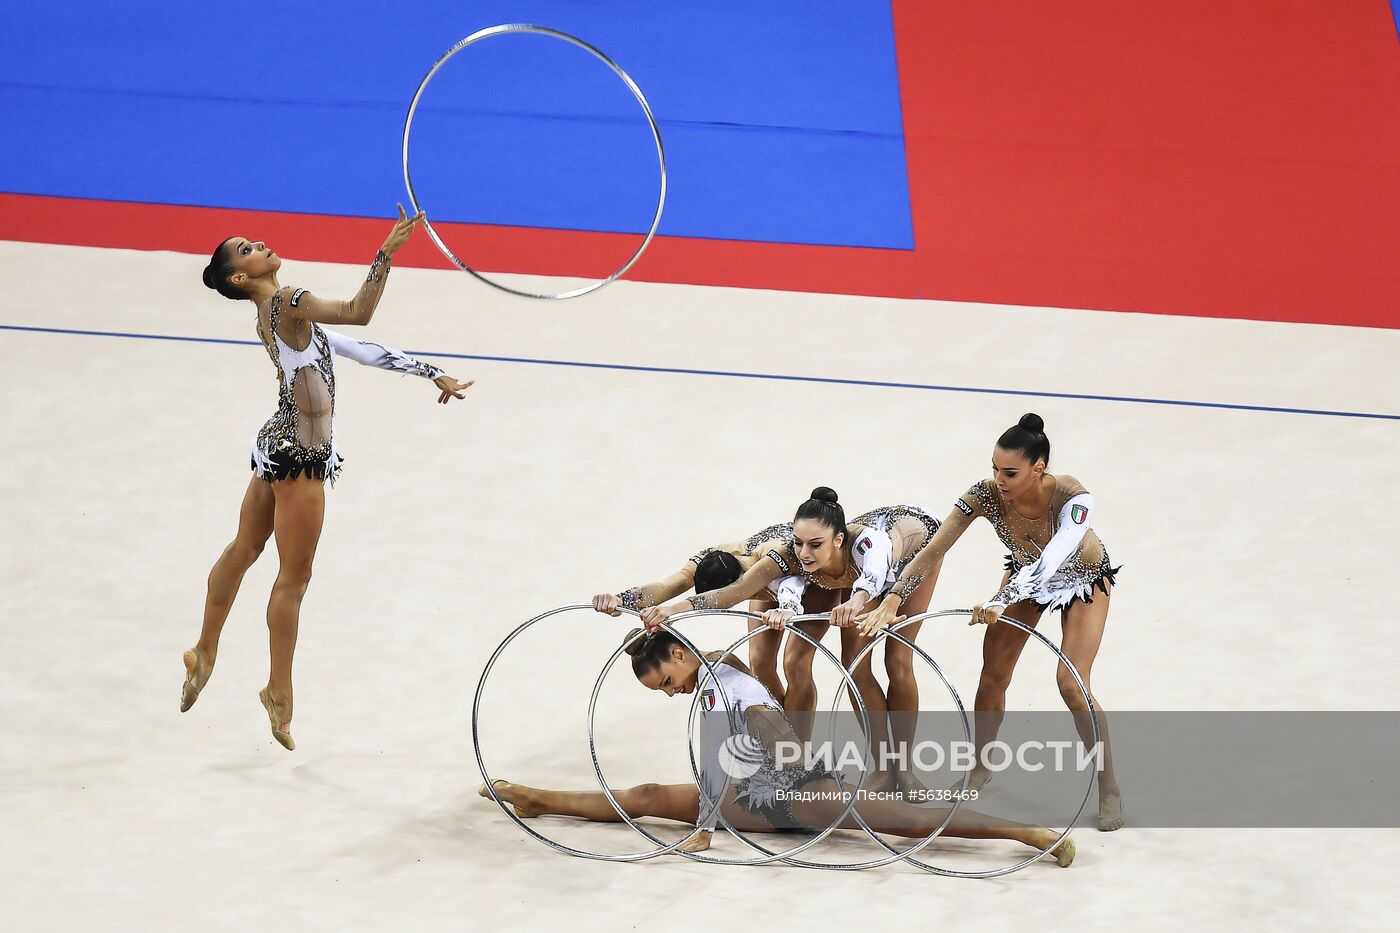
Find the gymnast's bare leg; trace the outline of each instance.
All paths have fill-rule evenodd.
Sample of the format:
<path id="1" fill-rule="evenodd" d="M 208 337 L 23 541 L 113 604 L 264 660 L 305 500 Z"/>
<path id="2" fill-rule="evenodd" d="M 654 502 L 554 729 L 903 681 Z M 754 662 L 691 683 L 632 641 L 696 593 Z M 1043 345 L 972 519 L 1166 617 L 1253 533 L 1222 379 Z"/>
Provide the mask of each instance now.
<path id="1" fill-rule="evenodd" d="M 985 747 L 996 739 L 1005 714 L 1007 692 L 1017 663 L 1029 636 L 1026 632 L 1013 626 L 996 624 L 987 627 L 983 643 L 983 662 L 974 707 L 976 758 L 977 763 L 967 777 L 966 791 L 980 790 L 991 778 L 993 773 L 982 764 Z M 1043 612 L 1033 601 L 1024 601 L 1008 606 L 1002 617 L 1016 619 L 1031 627 L 1037 626 Z M 1011 578 L 1009 572 L 1002 577 L 1002 586 Z M 961 783 L 953 785 L 954 789 L 964 787 Z"/>
<path id="2" fill-rule="evenodd" d="M 216 660 L 221 633 L 246 572 L 258 558 L 273 531 L 274 497 L 271 485 L 254 476 L 250 479 L 241 505 L 236 536 L 224 550 L 209 573 L 206 600 L 201 631 L 197 644 L 183 654 L 187 676 L 182 691 L 181 712 L 190 709 L 211 675 Z"/>
<path id="3" fill-rule="evenodd" d="M 884 658 L 888 682 L 888 704 L 890 713 L 891 737 L 895 748 L 902 753 L 901 762 L 912 763 L 911 752 L 916 736 L 919 707 L 919 691 L 913 664 L 914 650 L 893 639 L 886 639 L 884 647 Z M 903 603 L 900 612 L 908 618 L 927 611 L 941 567 L 941 560 L 933 565 L 920 584 Z M 908 767 L 898 771 L 897 780 L 899 789 L 907 794 L 922 792 L 925 788 Z M 915 641 L 924 622 L 917 622 L 898 630 L 910 643 Z"/>
<path id="4" fill-rule="evenodd" d="M 513 807 L 522 819 L 550 815 L 573 817 L 596 822 L 621 822 L 620 818 L 602 791 L 561 791 L 535 788 L 499 780 L 492 782 L 498 796 Z M 694 784 L 645 784 L 613 793 L 621 806 L 633 820 L 650 817 L 694 824 L 699 814 L 699 792 Z M 1042 850 L 1050 846 L 1059 834 L 1052 829 L 1028 826 L 992 817 L 961 806 L 942 835 L 963 838 L 1012 840 Z M 862 817 L 877 831 L 920 839 L 939 826 L 947 816 L 947 809 L 917 807 L 897 801 L 863 800 L 856 805 Z M 806 824 L 815 826 L 830 825 L 844 805 L 832 800 L 793 801 L 793 815 Z M 741 832 L 772 832 L 779 831 L 756 815 L 727 804 L 724 812 Z M 1074 844 L 1068 837 L 1050 853 L 1063 868 L 1068 866 L 1074 858 Z M 806 784 L 802 791 L 835 792 L 838 785 L 828 778 Z M 840 828 L 861 829 L 855 819 L 848 816 Z M 483 784 L 478 793 L 485 798 L 490 794 Z"/>
<path id="5" fill-rule="evenodd" d="M 901 787 L 898 767 L 889 767 L 890 763 L 881 753 L 891 748 L 891 740 L 888 699 L 873 671 L 872 652 L 867 652 L 857 666 L 853 666 L 855 660 L 873 639 L 862 635 L 856 627 L 842 627 L 840 631 L 842 664 L 848 670 L 869 716 L 871 750 L 876 756 L 877 772 L 862 786 L 869 791 L 884 791 Z M 856 709 L 856 701 L 852 698 L 852 709 Z"/>
<path id="6" fill-rule="evenodd" d="M 983 664 L 975 705 L 977 764 L 967 778 L 967 790 L 978 790 L 990 780 L 992 773 L 981 764 L 984 747 L 996 739 L 1006 708 L 1006 691 L 1029 634 L 1019 629 L 994 623 L 984 635 Z M 1111 598 L 1112 584 L 1107 584 L 1110 593 L 1097 593 L 1092 602 L 1075 601 L 1062 614 L 1062 650 L 1079 671 L 1092 698 L 1091 672 L 1102 638 Z M 1095 697 L 1094 706 L 1097 713 L 1103 747 L 1102 769 L 1098 776 L 1099 808 L 1096 826 L 1102 831 L 1114 831 L 1123 825 L 1120 791 L 1113 766 L 1106 715 Z M 1092 725 L 1085 700 L 1077 682 L 1063 665 L 1057 665 L 1057 686 L 1066 705 L 1074 715 L 1077 730 L 1086 748 L 1093 744 Z M 1017 619 L 1033 627 L 1037 625 L 1043 611 L 1033 602 L 1026 601 L 1009 606 L 1003 616 Z"/>
<path id="7" fill-rule="evenodd" d="M 813 674 L 813 663 L 817 648 L 813 643 L 797 637 L 787 639 L 783 652 L 783 665 L 788 687 L 782 704 L 796 733 L 805 741 L 810 737 L 814 722 L 814 715 L 819 697 Z M 809 587 L 803 598 L 803 614 L 815 614 L 828 612 L 840 602 L 841 591 L 832 591 Z M 790 623 L 816 642 L 820 642 L 830 627 L 827 621 Z"/>
<path id="8" fill-rule="evenodd" d="M 764 628 L 764 632 L 751 637 L 748 643 L 749 667 L 755 677 L 769 692 L 780 705 L 784 704 L 785 688 L 777 669 L 779 651 L 783 635 L 781 631 L 769 629 L 760 621 L 748 619 L 748 630 L 752 631 L 756 628 Z M 749 600 L 748 611 L 758 615 L 777 607 L 776 601 L 764 597 Z"/>
<path id="9" fill-rule="evenodd" d="M 1062 650 L 1080 673 L 1093 701 L 1098 720 L 1103 751 L 1102 768 L 1098 774 L 1099 804 L 1097 827 L 1100 831 L 1113 831 L 1121 828 L 1123 822 L 1120 792 L 1113 766 L 1107 716 L 1091 689 L 1091 669 L 1102 639 L 1111 597 L 1112 584 L 1105 584 L 1109 592 L 1095 594 L 1092 602 L 1075 601 L 1062 612 Z M 1064 665 L 1060 663 L 1057 667 L 1057 684 L 1063 700 L 1074 715 L 1077 730 L 1085 747 L 1093 745 L 1093 729 L 1084 695 L 1077 682 Z"/>
<path id="10" fill-rule="evenodd" d="M 279 553 L 279 568 L 267 609 L 267 622 L 269 631 L 270 671 L 268 685 L 258 694 L 268 712 L 275 738 L 290 750 L 296 747 L 289 733 L 292 714 L 292 664 L 298 630 L 300 605 L 310 582 L 313 562 L 324 519 L 324 486 L 319 479 L 309 476 L 277 480 L 272 484 L 275 496 L 274 532 Z"/>
<path id="11" fill-rule="evenodd" d="M 922 838 L 938 827 L 949 814 L 948 808 L 928 808 L 912 805 L 897 799 L 879 799 L 861 798 L 855 805 L 861 816 L 875 831 L 911 838 Z M 1049 848 L 1060 834 L 1052 829 L 1017 823 L 984 814 L 966 807 L 959 807 L 941 836 L 978 839 L 1008 839 L 1041 850 Z M 818 826 L 829 824 L 839 813 L 844 804 L 824 798 L 840 789 L 834 780 L 826 778 L 803 785 L 805 795 L 814 792 L 818 799 L 792 801 L 792 815 L 804 824 Z M 1050 853 L 1061 867 L 1067 867 L 1073 861 L 1075 850 L 1074 842 L 1067 836 Z M 859 823 L 849 815 L 840 827 L 847 829 L 861 829 Z"/>

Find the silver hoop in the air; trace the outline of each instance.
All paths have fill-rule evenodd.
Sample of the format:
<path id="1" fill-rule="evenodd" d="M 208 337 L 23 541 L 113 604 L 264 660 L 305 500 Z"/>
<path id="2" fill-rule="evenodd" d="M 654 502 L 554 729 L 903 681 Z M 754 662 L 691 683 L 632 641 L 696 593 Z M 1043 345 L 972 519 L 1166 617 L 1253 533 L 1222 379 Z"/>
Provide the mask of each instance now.
<path id="1" fill-rule="evenodd" d="M 854 807 L 858 795 L 852 792 L 845 808 L 837 818 L 823 830 L 785 850 L 774 852 L 758 846 L 733 827 L 720 808 L 728 783 L 719 800 L 711 800 L 694 758 L 694 713 L 701 693 L 696 691 L 688 720 L 687 741 L 692 769 L 698 789 L 697 806 L 704 818 L 714 813 L 728 832 L 765 854 L 749 859 L 731 859 L 685 851 L 677 848 L 700 831 L 699 826 L 680 841 L 667 846 L 627 813 L 613 794 L 597 758 L 594 734 L 596 703 L 607 675 L 623 651 L 625 645 L 615 650 L 600 672 L 589 706 L 588 717 L 588 737 L 595 770 L 600 787 L 619 817 L 641 835 L 660 846 L 695 861 L 733 865 L 756 865 L 787 859 L 820 842 L 837 829 Z M 736 610 L 705 610 L 701 609 L 677 614 L 668 621 L 672 623 L 702 616 L 728 616 L 756 619 L 754 614 Z M 687 649 L 695 653 L 707 670 L 708 677 L 719 685 L 726 710 L 733 708 L 714 671 L 714 665 L 668 625 L 662 625 L 664 629 L 681 639 Z M 854 689 L 849 673 L 830 652 L 814 640 L 802 633 L 809 643 L 826 652 Z M 869 726 L 861 703 L 863 718 L 867 731 Z"/>
<path id="2" fill-rule="evenodd" d="M 648 101 L 638 85 L 620 66 L 596 47 L 573 35 L 542 26 L 525 24 L 502 24 L 480 30 L 462 39 L 439 58 L 420 82 L 407 111 L 402 138 L 402 168 L 408 196 L 416 214 L 421 209 L 411 178 L 409 154 L 410 135 L 416 108 L 429 82 L 447 61 L 464 48 L 489 37 L 513 33 L 527 33 L 552 37 L 568 42 L 588 52 L 605 64 L 624 82 L 642 108 L 654 139 L 659 165 L 659 186 L 657 204 L 649 227 L 640 245 L 621 267 L 605 278 L 580 287 L 555 293 L 532 292 L 507 286 L 468 266 L 445 243 L 426 216 L 422 224 L 443 255 L 456 266 L 485 284 L 504 292 L 523 297 L 548 300 L 563 300 L 589 294 L 618 279 L 636 263 L 654 238 L 664 209 L 667 189 L 667 172 L 665 154 L 659 127 Z"/>
<path id="3" fill-rule="evenodd" d="M 615 862 L 641 861 L 670 851 L 691 837 L 685 837 L 674 845 L 660 849 L 615 855 L 596 853 L 572 847 L 551 839 L 527 825 L 499 795 L 485 763 L 480 740 L 479 715 L 483 694 L 492 669 L 503 652 L 522 633 L 543 620 L 562 613 L 575 610 L 593 610 L 591 603 L 571 604 L 548 611 L 527 620 L 509 633 L 490 656 L 482 672 L 475 695 L 472 712 L 472 738 L 475 755 L 489 795 L 512 821 L 528 835 L 550 847 L 565 854 L 588 859 Z"/>
<path id="4" fill-rule="evenodd" d="M 956 797 L 943 821 L 921 840 L 905 849 L 895 849 L 878 837 L 856 807 L 848 811 L 863 830 L 889 851 L 890 855 L 857 863 L 833 863 L 789 857 L 782 859 L 784 863 L 798 867 L 837 871 L 856 871 L 882 867 L 902 860 L 921 850 L 941 835 L 954 817 L 962 801 Z M 826 654 L 843 674 L 849 694 L 860 707 L 863 728 L 868 740 L 871 734 L 868 713 L 851 676 L 864 656 L 864 651 L 850 666 L 843 666 L 828 649 L 799 628 L 791 627 L 798 623 L 829 621 L 829 613 L 799 615 L 788 621 L 788 629 Z M 911 649 L 933 668 L 949 691 L 959 711 L 968 743 L 972 742 L 972 730 L 961 697 L 936 662 L 912 641 L 886 628 L 874 636 L 866 652 L 882 639 L 893 638 Z M 759 633 L 770 629 L 753 628 L 729 647 L 725 657 L 732 653 Z M 726 824 L 726 829 L 756 850 L 770 855 L 770 850 Z M 850 794 L 852 800 L 857 799 L 866 774 L 863 770 L 860 780 Z M 833 700 L 833 714 L 841 696 L 839 690 Z M 763 617 L 750 613 L 743 613 L 751 618 L 761 619 Z"/>
<path id="5" fill-rule="evenodd" d="M 936 866 L 905 854 L 903 861 L 923 870 L 942 876 L 964 878 L 991 878 L 1013 873 L 1039 860 L 1059 846 L 1069 834 L 1079 819 L 1092 793 L 1097 774 L 1091 769 L 1084 797 L 1064 829 L 1050 845 L 1033 855 L 1005 867 L 976 871 L 963 871 Z M 1053 652 L 1074 678 L 1085 699 L 1090 715 L 1095 748 L 1101 740 L 1101 732 L 1092 697 L 1080 673 L 1063 651 L 1035 628 L 1014 618 L 1002 615 L 998 624 L 1009 624 L 1033 636 Z M 893 628 L 901 628 L 927 618 L 954 615 L 971 615 L 972 609 L 962 609 L 923 613 L 910 617 Z M 875 837 L 877 843 L 888 849 L 893 848 L 882 839 Z M 966 774 L 961 785 L 965 788 Z"/>

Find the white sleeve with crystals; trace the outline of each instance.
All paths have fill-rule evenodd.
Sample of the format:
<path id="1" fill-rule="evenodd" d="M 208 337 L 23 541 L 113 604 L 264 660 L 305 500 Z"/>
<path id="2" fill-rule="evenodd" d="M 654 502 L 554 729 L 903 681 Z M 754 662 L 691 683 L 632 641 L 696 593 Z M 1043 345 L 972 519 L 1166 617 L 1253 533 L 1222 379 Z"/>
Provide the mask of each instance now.
<path id="1" fill-rule="evenodd" d="M 1042 550 L 1039 559 L 1017 571 L 1010 581 L 985 605 L 1005 607 L 1035 595 L 1077 550 L 1089 528 L 1094 506 L 1094 497 L 1088 493 L 1080 493 L 1067 500 L 1060 511 L 1058 529 Z"/>
<path id="2" fill-rule="evenodd" d="M 886 590 L 890 582 L 889 575 L 893 558 L 893 542 L 889 532 L 866 528 L 861 532 L 852 550 L 861 576 L 852 584 L 852 591 L 860 590 L 866 592 L 871 600 L 878 599 Z"/>
<path id="3" fill-rule="evenodd" d="M 445 374 L 443 370 L 430 364 L 417 360 L 394 348 L 372 342 L 355 340 L 327 328 L 323 328 L 333 351 L 338 356 L 343 356 L 365 365 L 405 374 L 417 375 L 434 380 Z"/>
<path id="4" fill-rule="evenodd" d="M 799 615 L 803 612 L 802 601 L 807 584 L 800 576 L 790 575 L 782 578 L 774 584 L 770 584 L 769 589 L 775 597 L 780 609 L 787 610 Z"/>

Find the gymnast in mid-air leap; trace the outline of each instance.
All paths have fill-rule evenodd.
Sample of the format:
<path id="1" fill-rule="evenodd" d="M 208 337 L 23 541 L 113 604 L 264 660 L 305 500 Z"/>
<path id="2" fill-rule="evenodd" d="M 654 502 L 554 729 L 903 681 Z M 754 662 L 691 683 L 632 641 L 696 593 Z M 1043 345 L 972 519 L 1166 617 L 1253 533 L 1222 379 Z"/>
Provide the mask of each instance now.
<path id="1" fill-rule="evenodd" d="M 320 325 L 367 325 L 384 290 L 392 258 L 422 221 L 422 213 L 408 218 L 400 205 L 398 219 L 370 267 L 366 281 L 349 301 L 322 299 L 301 288 L 283 287 L 277 279 L 282 260 L 262 242 L 235 235 L 219 243 L 203 273 L 204 284 L 227 298 L 255 304 L 257 333 L 277 372 L 279 408 L 258 433 L 252 446 L 252 475 L 243 499 L 237 533 L 210 571 L 201 635 L 196 645 L 184 653 L 186 676 L 182 689 L 181 711 L 190 709 L 212 673 L 222 629 L 246 571 L 255 562 L 269 537 L 275 535 L 280 565 L 267 610 L 271 664 L 268 684 L 258 693 L 277 741 L 290 750 L 296 746 L 289 732 L 293 697 L 291 673 L 301 602 L 307 588 L 324 517 L 324 480 L 334 482 L 342 462 L 332 431 L 335 396 L 334 357 L 343 356 L 369 366 L 427 378 L 436 384 L 439 404 L 460 397 L 473 382 L 460 382 L 440 370 L 390 347 L 343 336 Z"/>

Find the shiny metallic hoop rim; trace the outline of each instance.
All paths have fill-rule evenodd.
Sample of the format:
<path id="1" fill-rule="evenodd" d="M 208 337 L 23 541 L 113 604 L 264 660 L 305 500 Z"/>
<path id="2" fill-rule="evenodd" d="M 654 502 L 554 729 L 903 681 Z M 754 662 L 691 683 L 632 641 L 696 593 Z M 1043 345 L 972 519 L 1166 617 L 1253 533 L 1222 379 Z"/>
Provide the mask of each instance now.
<path id="1" fill-rule="evenodd" d="M 593 738 L 593 715 L 603 679 L 623 650 L 617 648 L 597 680 L 589 711 L 589 744 L 600 786 L 619 816 L 643 836 L 660 844 L 659 849 L 619 855 L 595 853 L 558 843 L 526 825 L 497 794 L 482 753 L 479 730 L 479 710 L 486 683 L 499 656 L 521 633 L 544 619 L 573 610 L 592 610 L 591 603 L 568 604 L 535 616 L 509 632 L 489 658 L 477 686 L 472 711 L 472 736 L 475 755 L 490 796 L 510 819 L 531 837 L 565 854 L 601 861 L 640 861 L 673 851 L 701 831 L 697 828 L 673 844 L 662 844 L 626 814 L 607 786 L 598 763 Z M 694 860 L 725 864 L 759 864 L 779 860 L 804 867 L 828 870 L 855 870 L 878 866 L 872 863 L 841 865 L 800 860 L 791 857 L 829 835 L 851 812 L 868 835 L 894 856 L 879 864 L 906 861 L 922 870 L 942 876 L 965 878 L 988 878 L 1010 874 L 1041 859 L 1068 837 L 1088 803 L 1098 774 L 1091 772 L 1085 794 L 1071 820 L 1053 842 L 1036 854 L 1006 867 L 969 872 L 943 868 L 914 858 L 913 854 L 941 834 L 962 800 L 957 797 L 941 827 L 915 845 L 901 851 L 880 838 L 854 810 L 855 794 L 837 821 L 820 834 L 788 851 L 773 853 L 734 829 L 721 812 L 720 819 L 730 833 L 766 856 L 752 860 L 730 860 L 703 856 L 698 853 L 678 853 Z M 1093 699 L 1080 673 L 1063 651 L 1035 628 L 1007 615 L 999 620 L 1024 631 L 1045 645 L 1072 674 L 1087 703 L 1095 745 L 1103 739 Z M 900 628 L 931 618 L 972 614 L 970 609 L 926 611 L 881 632 L 893 637 Z M 966 711 L 956 691 L 926 653 L 901 636 L 897 636 L 936 668 L 957 702 L 966 730 L 970 732 Z M 672 617 L 676 622 L 699 615 L 723 615 L 760 619 L 756 614 L 732 610 L 697 610 Z M 698 657 L 713 677 L 713 665 L 683 634 L 663 626 Z M 732 645 L 725 655 L 730 654 L 760 630 L 752 629 Z M 694 758 L 693 741 L 688 740 L 692 768 L 699 787 L 703 787 Z M 801 636 L 835 661 L 829 650 L 802 632 Z M 793 621 L 825 621 L 826 614 L 800 616 Z M 869 735 L 868 713 L 860 701 L 862 721 Z M 688 732 L 692 737 L 696 696 L 688 723 Z M 874 640 L 856 659 L 853 668 L 874 645 Z M 851 681 L 850 671 L 838 663 L 845 680 Z M 638 612 L 622 609 L 628 615 L 639 616 Z M 859 693 L 851 688 L 859 703 Z"/>
<path id="2" fill-rule="evenodd" d="M 850 814 L 861 828 L 893 854 L 859 863 L 834 863 L 788 857 L 781 860 L 786 864 L 805 868 L 834 871 L 856 871 L 882 867 L 905 859 L 924 848 L 941 835 L 955 815 L 962 801 L 955 798 L 948 814 L 939 826 L 916 843 L 904 849 L 898 849 L 884 842 L 862 817 L 858 809 L 850 809 Z M 888 628 L 877 633 L 865 651 L 870 651 L 882 638 L 893 638 L 909 647 L 932 667 L 950 692 L 961 716 L 968 741 L 972 742 L 972 731 L 965 707 L 958 693 L 936 662 L 909 639 Z M 843 667 L 825 646 L 813 641 L 806 633 L 794 628 L 804 640 L 815 644 L 842 670 L 849 689 L 860 705 L 863 726 L 866 736 L 870 736 L 869 717 L 850 674 L 864 657 L 864 652 L 848 667 Z M 768 855 L 771 851 L 726 823 L 726 829 L 753 848 Z M 828 621 L 829 613 L 798 615 L 787 622 L 789 626 L 803 622 Z M 725 656 L 732 653 L 765 628 L 751 629 L 731 646 Z M 866 775 L 864 771 L 852 794 L 857 793 Z M 833 699 L 832 712 L 840 703 L 840 692 Z M 762 620 L 760 615 L 744 613 L 747 617 Z"/>
<path id="3" fill-rule="evenodd" d="M 593 860 L 613 862 L 631 862 L 645 860 L 672 850 L 675 846 L 654 850 L 614 855 L 593 852 L 569 846 L 549 838 L 525 823 L 497 793 L 490 773 L 485 763 L 480 739 L 479 716 L 483 693 L 494 665 L 505 650 L 519 635 L 538 623 L 556 615 L 575 610 L 593 610 L 591 602 L 565 605 L 540 614 L 526 621 L 507 634 L 490 656 L 482 672 L 475 694 L 472 711 L 472 740 L 476 759 L 489 795 L 509 818 L 528 835 L 549 847 L 568 855 Z M 687 840 L 683 839 L 674 845 L 678 846 Z"/>
<path id="4" fill-rule="evenodd" d="M 694 861 L 732 865 L 758 865 L 787 859 L 820 842 L 837 829 L 854 807 L 856 797 L 853 793 L 845 809 L 826 829 L 786 849 L 775 852 L 760 847 L 732 826 L 721 810 L 718 814 L 719 822 L 731 834 L 765 854 L 749 859 L 732 859 L 682 851 L 678 847 L 701 831 L 698 825 L 689 835 L 665 848 Z M 603 773 L 597 757 L 594 739 L 594 720 L 597 701 L 606 678 L 628 642 L 616 649 L 600 671 L 589 706 L 588 717 L 588 738 L 596 775 L 601 789 L 621 819 L 647 839 L 661 846 L 666 844 L 629 815 L 616 799 Z M 700 696 L 698 691 L 694 696 L 688 720 L 687 742 L 693 774 L 704 806 L 708 805 L 707 815 L 717 809 L 721 801 L 710 801 L 694 757 L 694 715 Z M 675 614 L 667 623 L 672 623 L 705 616 L 721 616 L 757 618 L 754 614 L 737 610 L 702 609 Z M 689 650 L 696 654 L 720 689 L 727 709 L 731 706 L 714 671 L 714 664 L 666 623 L 660 627 L 676 636 Z M 806 640 L 828 655 L 854 690 L 854 683 L 844 666 L 820 643 L 801 633 Z M 863 721 L 868 734 L 869 724 L 862 704 Z"/>
<path id="5" fill-rule="evenodd" d="M 598 759 L 594 730 L 596 705 L 607 675 L 627 646 L 645 634 L 640 632 L 616 648 L 600 671 L 590 698 L 586 725 L 589 750 L 594 769 L 601 791 L 622 820 L 642 836 L 658 847 L 648 857 L 672 853 L 693 859 L 699 859 L 699 854 L 684 851 L 680 847 L 703 831 L 701 823 L 708 819 L 709 813 L 697 814 L 697 822 L 690 832 L 673 843 L 668 844 L 651 834 L 625 812 L 606 782 Z M 715 673 L 714 666 L 690 640 L 668 622 L 661 624 L 660 628 L 675 637 L 685 648 L 696 656 L 718 688 L 727 709 L 730 705 L 728 695 Z M 685 621 L 684 614 L 677 614 L 671 621 Z M 641 615 L 632 610 L 622 609 L 626 614 Z M 697 787 L 702 786 L 697 780 Z"/>
<path id="6" fill-rule="evenodd" d="M 1043 858 L 1067 837 L 1078 821 L 1092 793 L 1097 776 L 1097 772 L 1091 770 L 1084 797 L 1064 829 L 1048 847 L 1009 866 L 979 871 L 965 871 L 943 868 L 906 855 L 904 862 L 939 876 L 977 879 L 997 877 L 1013 873 Z M 1092 697 L 1080 673 L 1063 651 L 1035 628 L 1012 617 L 1002 615 L 998 624 L 1010 624 L 1033 636 L 1053 652 L 1072 675 L 1084 695 L 1090 713 L 1095 745 L 1101 741 L 1101 733 L 1097 714 Z M 971 608 L 924 613 L 912 616 L 893 628 L 900 628 L 927 618 L 956 615 L 972 616 Z M 877 837 L 876 841 L 887 849 L 891 848 L 884 840 Z"/>
<path id="7" fill-rule="evenodd" d="M 543 300 L 564 300 L 588 294 L 618 279 L 636 263 L 654 238 L 664 209 L 667 190 L 667 172 L 664 148 L 658 124 L 649 103 L 638 85 L 620 66 L 595 46 L 573 35 L 543 26 L 524 24 L 502 24 L 482 29 L 462 39 L 441 56 L 422 79 L 410 103 L 405 119 L 402 140 L 402 168 L 408 197 L 416 214 L 421 209 L 411 178 L 409 156 L 410 135 L 416 108 L 429 82 L 445 63 L 461 50 L 483 39 L 511 33 L 528 33 L 561 39 L 588 52 L 605 64 L 623 81 L 642 107 L 655 142 L 660 172 L 658 200 L 650 226 L 642 242 L 624 264 L 608 277 L 580 287 L 555 293 L 528 291 L 507 286 L 469 267 L 444 242 L 426 216 L 423 221 L 425 229 L 444 256 L 456 266 L 487 285 L 512 295 Z"/>

